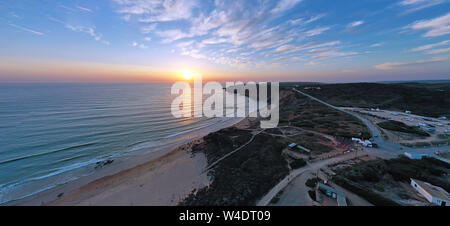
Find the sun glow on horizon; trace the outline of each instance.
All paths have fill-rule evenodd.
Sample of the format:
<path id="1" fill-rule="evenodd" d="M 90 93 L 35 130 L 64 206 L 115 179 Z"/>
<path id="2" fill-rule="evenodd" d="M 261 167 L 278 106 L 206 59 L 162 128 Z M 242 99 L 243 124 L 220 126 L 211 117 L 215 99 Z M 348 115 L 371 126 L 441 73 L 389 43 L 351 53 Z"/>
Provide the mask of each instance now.
<path id="1" fill-rule="evenodd" d="M 190 70 L 185 70 L 181 72 L 181 75 L 184 79 L 189 80 L 190 80 L 194 77 L 194 73 Z"/>

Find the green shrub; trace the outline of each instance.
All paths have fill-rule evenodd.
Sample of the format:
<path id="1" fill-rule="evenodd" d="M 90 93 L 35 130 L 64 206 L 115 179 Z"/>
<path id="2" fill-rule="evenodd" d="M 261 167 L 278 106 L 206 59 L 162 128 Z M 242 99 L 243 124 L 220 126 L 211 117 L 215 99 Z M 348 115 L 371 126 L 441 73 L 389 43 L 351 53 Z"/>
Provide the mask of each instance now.
<path id="1" fill-rule="evenodd" d="M 399 206 L 399 204 L 394 201 L 393 201 L 363 187 L 348 180 L 340 176 L 336 176 L 333 180 L 335 183 L 343 187 L 348 190 L 353 192 L 358 195 L 362 197 L 371 203 L 377 206 Z"/>
<path id="2" fill-rule="evenodd" d="M 426 132 L 420 129 L 420 128 L 409 126 L 401 122 L 390 120 L 391 121 L 386 121 L 378 123 L 377 125 L 384 129 L 401 132 L 419 135 L 422 136 L 428 137 L 431 135 Z"/>
<path id="3" fill-rule="evenodd" d="M 306 166 L 307 163 L 306 162 L 304 159 L 297 159 L 299 160 L 295 160 L 290 163 L 290 165 L 292 169 L 296 169 Z"/>
<path id="4" fill-rule="evenodd" d="M 309 190 L 308 193 L 311 198 L 313 201 L 317 201 L 316 197 L 316 193 L 315 190 Z"/>
<path id="5" fill-rule="evenodd" d="M 317 187 L 316 186 L 318 182 L 323 182 L 322 180 L 316 177 L 312 178 L 311 178 L 306 181 L 305 185 L 311 188 Z"/>

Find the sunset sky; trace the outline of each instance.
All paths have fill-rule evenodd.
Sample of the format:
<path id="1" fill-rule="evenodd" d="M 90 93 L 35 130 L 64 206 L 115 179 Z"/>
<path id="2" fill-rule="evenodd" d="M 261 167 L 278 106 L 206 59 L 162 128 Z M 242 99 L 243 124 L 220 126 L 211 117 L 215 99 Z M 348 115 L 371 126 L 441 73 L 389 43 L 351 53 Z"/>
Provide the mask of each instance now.
<path id="1" fill-rule="evenodd" d="M 450 79 L 450 1 L 446 0 L 236 0 L 99 0 L 92 1 L 22 0 L 1 0 L 0 8 L 0 82 L 114 82 L 171 81 L 179 79 L 181 71 L 188 69 L 200 73 L 208 80 L 240 80 L 348 82 L 369 81 Z"/>

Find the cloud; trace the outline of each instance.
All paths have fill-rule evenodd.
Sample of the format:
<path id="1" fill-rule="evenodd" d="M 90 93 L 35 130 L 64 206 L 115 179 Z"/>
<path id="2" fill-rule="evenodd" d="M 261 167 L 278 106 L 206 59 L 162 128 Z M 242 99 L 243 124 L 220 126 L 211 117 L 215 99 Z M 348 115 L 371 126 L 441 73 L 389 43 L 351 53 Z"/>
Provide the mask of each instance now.
<path id="1" fill-rule="evenodd" d="M 432 50 L 427 52 L 427 54 L 438 54 L 450 52 L 450 48 L 441 48 L 443 49 L 438 49 Z"/>
<path id="2" fill-rule="evenodd" d="M 430 44 L 418 47 L 411 50 L 413 52 L 428 50 L 433 48 L 446 45 L 450 43 L 450 40 L 446 40 L 438 43 Z"/>
<path id="3" fill-rule="evenodd" d="M 290 9 L 299 3 L 303 1 L 301 0 L 280 0 L 276 6 L 271 12 L 274 14 L 280 13 L 289 9 Z"/>
<path id="4" fill-rule="evenodd" d="M 369 46 L 371 47 L 379 47 L 384 45 L 384 43 L 375 43 L 371 45 Z"/>
<path id="5" fill-rule="evenodd" d="M 101 43 L 106 45 L 110 45 L 110 42 L 102 39 L 102 34 L 96 32 L 94 27 L 76 26 L 68 24 L 64 25 L 69 29 L 76 32 L 81 32 L 85 33 L 89 35 L 97 41 L 101 42 Z"/>
<path id="6" fill-rule="evenodd" d="M 350 28 L 356 27 L 361 25 L 364 24 L 364 21 L 355 21 L 351 23 L 347 26 Z"/>
<path id="7" fill-rule="evenodd" d="M 60 3 L 59 7 L 75 13 L 77 13 L 81 11 L 86 12 L 93 13 L 93 11 L 91 9 L 84 7 L 78 5 L 74 7 L 71 7 L 61 4 Z"/>
<path id="8" fill-rule="evenodd" d="M 150 33 L 156 29 L 157 25 L 158 24 L 149 24 L 151 25 L 146 25 L 140 28 L 141 32 L 145 34 L 146 34 Z"/>
<path id="9" fill-rule="evenodd" d="M 163 43 L 171 43 L 171 42 L 185 38 L 193 37 L 192 35 L 184 32 L 178 29 L 173 29 L 171 30 L 157 31 L 156 34 L 164 38 Z"/>
<path id="10" fill-rule="evenodd" d="M 375 66 L 376 69 L 383 70 L 390 70 L 412 66 L 418 66 L 428 64 L 441 62 L 448 61 L 450 58 L 447 56 L 443 57 L 435 57 L 431 59 L 425 60 L 419 60 L 419 61 L 404 63 L 406 62 L 391 62 L 385 63 L 378 65 Z"/>
<path id="11" fill-rule="evenodd" d="M 280 20 L 278 19 L 302 1 L 296 0 L 267 1 L 217 0 L 207 2 L 198 0 L 187 2 L 180 0 L 114 0 L 119 8 L 115 11 L 123 16 L 128 15 L 127 21 L 134 24 L 138 24 L 140 31 L 148 36 L 153 35 L 152 40 L 157 40 L 166 45 L 171 45 L 179 54 L 205 60 L 219 64 L 241 67 L 245 66 L 249 67 L 261 65 L 270 65 L 283 54 L 295 53 L 302 54 L 309 58 L 316 57 L 321 58 L 345 56 L 355 54 L 351 52 L 342 52 L 337 49 L 333 51 L 329 50 L 327 55 L 323 48 L 340 44 L 339 41 L 329 42 L 325 41 L 312 43 L 309 39 L 316 39 L 331 27 L 325 26 L 310 27 L 312 23 L 326 16 L 324 13 L 310 14 L 290 20 Z M 295 52 L 285 51 L 274 51 L 282 46 L 287 46 Z"/>
<path id="12" fill-rule="evenodd" d="M 132 45 L 134 47 L 140 48 L 143 49 L 147 49 L 148 47 L 144 44 L 140 44 L 137 42 L 132 42 L 131 46 Z"/>
<path id="13" fill-rule="evenodd" d="M 340 52 L 335 49 L 331 49 L 327 51 L 324 51 L 312 57 L 312 58 L 317 60 L 322 59 L 322 60 L 325 59 L 339 57 L 344 57 L 358 55 L 359 53 L 354 51 L 350 52 Z"/>
<path id="14" fill-rule="evenodd" d="M 277 48 L 274 52 L 277 53 L 289 53 L 301 51 L 309 49 L 320 48 L 330 46 L 334 46 L 340 44 L 340 41 L 332 41 L 334 42 L 318 43 L 309 43 L 301 46 L 289 45 L 284 45 Z"/>
<path id="15" fill-rule="evenodd" d="M 304 18 L 300 18 L 289 20 L 289 21 L 292 25 L 296 25 L 300 24 L 304 25 L 315 22 L 316 21 L 326 16 L 327 15 L 323 13 L 321 14 L 320 14 L 313 16 L 307 20 Z"/>
<path id="16" fill-rule="evenodd" d="M 10 23 L 9 25 L 13 27 L 17 28 L 21 30 L 26 31 L 30 33 L 32 33 L 36 35 L 44 35 L 44 33 L 28 28 L 18 25 Z"/>
<path id="17" fill-rule="evenodd" d="M 103 35 L 102 34 L 95 31 L 95 27 L 90 27 L 78 25 L 75 25 L 69 24 L 63 21 L 56 19 L 52 17 L 49 17 L 49 20 L 62 24 L 66 28 L 72 31 L 76 32 L 80 32 L 85 33 L 91 36 L 94 40 L 98 41 L 103 44 L 108 45 L 110 45 L 110 42 L 103 39 Z"/>
<path id="18" fill-rule="evenodd" d="M 79 6 L 77 6 L 75 7 L 83 11 L 91 13 L 93 12 L 91 9 Z"/>
<path id="19" fill-rule="evenodd" d="M 305 32 L 305 35 L 308 37 L 319 35 L 326 31 L 330 29 L 329 27 L 322 27 L 320 28 L 316 28 Z"/>
<path id="20" fill-rule="evenodd" d="M 143 16 L 138 20 L 141 22 L 163 22 L 179 20 L 184 19 L 188 19 L 192 16 L 192 11 L 198 4 L 198 0 L 147 0 L 149 1 L 141 0 L 116 0 L 114 1 L 122 7 L 118 11 L 119 13 L 129 15 L 138 15 Z"/>
<path id="21" fill-rule="evenodd" d="M 446 0 L 404 0 L 400 2 L 399 5 L 407 9 L 401 14 L 403 15 L 413 13 L 417 11 L 441 4 L 446 2 Z"/>
<path id="22" fill-rule="evenodd" d="M 18 18 L 20 19 L 21 17 L 14 12 L 12 12 L 9 14 L 13 17 Z"/>
<path id="23" fill-rule="evenodd" d="M 407 28 L 414 30 L 429 30 L 422 36 L 427 37 L 435 37 L 450 34 L 450 13 L 448 13 L 444 15 L 433 19 L 427 20 L 416 21 L 416 22 L 408 26 Z"/>

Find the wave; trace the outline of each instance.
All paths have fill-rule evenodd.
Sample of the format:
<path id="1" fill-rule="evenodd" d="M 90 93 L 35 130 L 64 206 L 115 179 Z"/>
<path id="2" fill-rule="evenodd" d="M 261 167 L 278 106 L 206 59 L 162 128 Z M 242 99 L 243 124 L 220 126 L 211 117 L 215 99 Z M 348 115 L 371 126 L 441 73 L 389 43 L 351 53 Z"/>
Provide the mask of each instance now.
<path id="1" fill-rule="evenodd" d="M 72 150 L 78 148 L 87 147 L 97 144 L 95 143 L 86 143 L 88 144 L 83 144 L 69 147 L 56 150 L 42 153 L 34 154 L 20 157 L 12 159 L 4 160 L 5 161 L 0 161 L 0 165 L 1 164 L 11 163 L 16 161 L 23 160 L 36 157 L 43 156 L 56 153 L 63 151 L 67 151 Z"/>
<path id="2" fill-rule="evenodd" d="M 54 176 L 85 167 L 110 159 L 111 158 L 97 158 L 88 161 L 77 163 L 71 165 L 66 167 L 62 167 L 50 173 L 46 174 L 42 176 L 34 177 L 26 180 L 11 184 L 7 185 L 0 185 L 0 204 L 1 204 L 15 200 L 19 200 L 30 196 L 38 193 L 52 188 L 56 186 L 61 185 L 80 178 L 87 175 L 82 175 L 71 177 L 68 179 L 63 181 L 59 181 L 44 187 L 35 192 L 31 192 L 26 194 L 23 194 L 13 198 L 9 198 L 7 197 L 10 193 L 15 191 L 19 188 L 32 183 L 36 181 L 40 181 L 44 179 L 50 178 Z"/>

